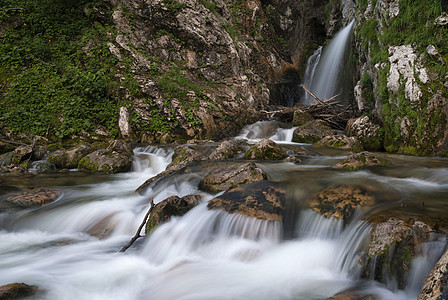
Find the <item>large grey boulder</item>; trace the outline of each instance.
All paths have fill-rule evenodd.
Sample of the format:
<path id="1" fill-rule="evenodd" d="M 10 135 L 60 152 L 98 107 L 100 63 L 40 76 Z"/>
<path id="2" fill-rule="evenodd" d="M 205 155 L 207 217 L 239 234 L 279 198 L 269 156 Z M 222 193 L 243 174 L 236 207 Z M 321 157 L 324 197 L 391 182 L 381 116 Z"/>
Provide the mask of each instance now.
<path id="1" fill-rule="evenodd" d="M 185 145 L 180 145 L 182 146 L 179 146 L 174 149 L 174 153 L 172 157 L 172 162 L 167 166 L 166 170 L 169 171 L 174 170 L 178 170 L 186 166 L 191 162 L 201 160 L 202 156 L 201 153 L 190 147 Z"/>
<path id="2" fill-rule="evenodd" d="M 239 146 L 241 142 L 236 140 L 226 140 L 219 144 L 219 145 L 209 156 L 210 161 L 211 160 L 222 160 L 229 159 L 233 158 L 237 154 L 239 150 Z"/>
<path id="3" fill-rule="evenodd" d="M 230 189 L 238 186 L 255 182 L 267 179 L 266 173 L 254 164 L 249 162 L 250 163 L 238 164 L 224 167 L 213 170 L 210 172 L 200 181 L 199 186 L 200 189 L 211 193 L 216 193 Z"/>
<path id="4" fill-rule="evenodd" d="M 82 171 L 107 174 L 122 172 L 126 172 L 130 170 L 132 166 L 132 156 L 128 154 L 120 153 L 113 150 L 101 149 L 89 154 L 81 159 L 78 164 L 78 169 Z"/>
<path id="5" fill-rule="evenodd" d="M 368 116 L 363 116 L 358 118 L 349 120 L 346 127 L 346 131 L 348 136 L 354 137 L 358 139 L 366 150 L 375 151 L 382 150 L 383 146 L 383 135 L 379 125 L 373 123 Z"/>
<path id="6" fill-rule="evenodd" d="M 244 155 L 244 159 L 268 160 L 278 160 L 285 159 L 288 155 L 282 148 L 273 141 L 269 139 L 263 139 L 248 149 L 248 150 Z"/>
<path id="7" fill-rule="evenodd" d="M 293 136 L 292 141 L 299 143 L 315 143 L 327 136 L 335 135 L 336 131 L 332 129 L 328 123 L 322 120 L 312 120 L 307 122 L 299 127 L 293 132 Z"/>

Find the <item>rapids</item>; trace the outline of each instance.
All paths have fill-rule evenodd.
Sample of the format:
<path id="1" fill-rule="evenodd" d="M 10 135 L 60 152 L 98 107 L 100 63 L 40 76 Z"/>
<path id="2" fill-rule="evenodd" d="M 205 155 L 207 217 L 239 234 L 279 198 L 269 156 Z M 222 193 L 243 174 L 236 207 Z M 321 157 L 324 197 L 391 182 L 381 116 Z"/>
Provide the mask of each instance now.
<path id="1" fill-rule="evenodd" d="M 303 155 L 301 164 L 278 162 L 259 162 L 258 165 L 266 171 L 270 180 L 283 183 L 288 193 L 288 216 L 285 223 L 259 220 L 236 214 L 208 210 L 205 203 L 215 195 L 205 194 L 197 189 L 199 179 L 215 164 L 201 161 L 188 177 L 176 177 L 148 190 L 143 197 L 134 193 L 135 189 L 147 179 L 163 171 L 170 162 L 173 151 L 169 148 L 143 147 L 135 149 L 134 167 L 132 172 L 106 176 L 98 176 L 73 172 L 21 177 L 11 174 L 0 174 L 0 285 L 17 282 L 39 286 L 40 292 L 31 299 L 48 300 L 113 299 L 148 300 L 191 299 L 325 299 L 341 291 L 352 288 L 379 295 L 383 299 L 416 299 L 425 278 L 446 246 L 446 239 L 441 239 L 424 245 L 424 251 L 413 262 L 406 288 L 400 291 L 392 284 L 387 286 L 371 280 L 360 280 L 359 258 L 368 243 L 371 227 L 368 223 L 358 218 L 345 225 L 339 220 L 323 217 L 306 207 L 312 195 L 322 187 L 337 183 L 366 183 L 393 195 L 394 200 L 386 199 L 388 212 L 395 213 L 408 209 L 409 213 L 416 214 L 415 206 L 423 200 L 431 210 L 427 212 L 430 217 L 448 208 L 445 202 L 448 191 L 448 160 L 436 158 L 423 158 L 389 155 L 395 167 L 353 172 L 340 172 L 328 167 L 349 154 L 341 151 L 315 149 L 311 145 L 291 143 L 287 133 L 290 129 L 268 122 L 260 122 L 245 128 L 238 138 L 252 142 L 270 136 L 293 148 L 308 149 L 317 155 Z M 182 196 L 196 193 L 204 194 L 203 202 L 182 217 L 174 217 L 168 222 L 158 227 L 149 237 L 140 239 L 125 253 L 117 252 L 134 234 L 145 214 L 151 197 L 157 203 L 172 195 Z M 6 203 L 5 199 L 14 189 L 34 185 L 40 185 L 60 190 L 64 193 L 58 200 L 44 207 L 33 209 L 18 209 Z M 105 226 L 109 229 L 107 236 L 97 235 Z M 382 211 L 381 202 L 376 209 Z"/>

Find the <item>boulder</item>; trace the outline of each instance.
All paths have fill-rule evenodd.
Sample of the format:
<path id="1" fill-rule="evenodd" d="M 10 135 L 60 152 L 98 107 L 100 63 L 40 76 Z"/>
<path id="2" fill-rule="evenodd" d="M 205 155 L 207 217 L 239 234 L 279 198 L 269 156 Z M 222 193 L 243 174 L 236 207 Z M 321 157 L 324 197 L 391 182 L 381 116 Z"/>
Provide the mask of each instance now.
<path id="1" fill-rule="evenodd" d="M 2 154 L 13 151 L 15 148 L 16 147 L 11 144 L 3 141 L 0 141 L 0 154 Z"/>
<path id="2" fill-rule="evenodd" d="M 368 116 L 363 116 L 358 118 L 349 120 L 346 127 L 346 131 L 348 136 L 357 138 L 361 143 L 366 150 L 374 151 L 378 151 L 382 150 L 383 146 L 383 133 L 381 129 L 380 131 L 380 126 L 373 123 Z"/>
<path id="3" fill-rule="evenodd" d="M 99 221 L 99 222 L 95 223 L 88 227 L 85 231 L 89 234 L 98 238 L 99 239 L 104 239 L 110 236 L 117 224 L 117 222 L 114 218 L 114 214 L 110 214 Z"/>
<path id="4" fill-rule="evenodd" d="M 240 141 L 234 140 L 225 140 L 210 154 L 208 158 L 211 160 L 221 160 L 230 159 L 234 157 L 239 151 L 239 147 Z"/>
<path id="5" fill-rule="evenodd" d="M 216 193 L 230 189 L 238 186 L 247 184 L 267 179 L 266 173 L 255 165 L 255 163 L 249 162 L 250 163 L 238 164 L 224 167 L 213 170 L 206 175 L 199 183 L 199 189 L 211 193 Z"/>
<path id="6" fill-rule="evenodd" d="M 382 298 L 378 295 L 374 294 L 366 294 L 366 292 L 354 290 L 345 290 L 347 291 L 340 292 L 337 294 L 327 299 L 340 300 L 379 300 Z"/>
<path id="7" fill-rule="evenodd" d="M 354 214 L 356 209 L 358 206 L 373 205 L 375 201 L 374 195 L 372 193 L 366 186 L 354 186 L 341 184 L 339 185 L 334 185 L 324 189 L 315 196 L 312 201 L 310 207 L 317 212 L 327 217 L 333 217 L 342 219 L 346 222 L 348 222 Z"/>
<path id="8" fill-rule="evenodd" d="M 22 299 L 23 297 L 27 297 L 31 296 L 35 294 L 37 290 L 37 286 L 32 286 L 22 283 L 11 283 L 13 284 L 9 284 L 0 286 L 0 300 L 5 300 Z"/>
<path id="9" fill-rule="evenodd" d="M 322 139 L 323 137 L 328 136 L 335 135 L 336 131 L 332 129 L 328 123 L 322 120 L 313 120 L 304 124 L 299 127 L 293 132 L 293 136 L 292 141 L 299 143 L 315 143 Z"/>
<path id="10" fill-rule="evenodd" d="M 292 123 L 293 126 L 299 126 L 303 125 L 308 122 L 312 121 L 315 119 L 309 113 L 304 111 L 300 109 L 298 109 L 294 111 Z"/>
<path id="11" fill-rule="evenodd" d="M 345 135 L 333 135 L 322 138 L 319 142 L 317 142 L 316 146 L 321 147 L 325 147 L 344 150 L 356 151 L 360 151 L 364 150 L 362 145 L 358 139 L 354 137 L 348 137 Z"/>
<path id="12" fill-rule="evenodd" d="M 447 249 L 435 266 L 426 280 L 419 296 L 417 300 L 431 300 L 448 299 L 448 249 Z"/>
<path id="13" fill-rule="evenodd" d="M 193 161 L 196 161 L 201 160 L 202 156 L 199 152 L 189 146 L 181 145 L 182 146 L 178 146 L 174 149 L 174 153 L 172 158 L 172 162 L 167 166 L 166 170 L 176 170 L 181 169 L 181 168 L 186 166 Z"/>
<path id="14" fill-rule="evenodd" d="M 57 199 L 61 194 L 61 192 L 53 190 L 42 188 L 32 188 L 27 191 L 20 193 L 20 194 L 8 197 L 6 200 L 16 205 L 24 207 L 42 206 L 51 202 Z"/>
<path id="15" fill-rule="evenodd" d="M 129 153 L 127 154 L 117 152 L 112 150 L 101 149 L 89 154 L 81 159 L 78 164 L 78 170 L 95 173 L 112 174 L 111 173 L 125 172 L 130 170 L 132 166 L 132 157 Z"/>
<path id="16" fill-rule="evenodd" d="M 254 183 L 229 190 L 222 195 L 213 199 L 208 202 L 208 209 L 219 209 L 231 213 L 238 213 L 246 216 L 269 221 L 282 221 L 283 217 L 283 212 L 285 205 L 285 192 L 278 184 L 267 181 L 259 181 Z"/>
<path id="17" fill-rule="evenodd" d="M 39 160 L 40 161 L 35 161 L 31 164 L 31 168 L 28 170 L 39 174 L 45 174 L 52 173 L 56 171 L 56 166 L 52 163 L 47 161 Z"/>
<path id="18" fill-rule="evenodd" d="M 12 163 L 13 153 L 12 151 L 1 155 L 0 156 L 0 165 L 1 167 L 5 167 L 11 165 Z"/>
<path id="19" fill-rule="evenodd" d="M 133 151 L 131 144 L 122 140 L 114 140 L 110 142 L 107 148 L 108 150 L 112 150 L 122 154 L 128 155 L 132 156 L 134 154 Z"/>
<path id="20" fill-rule="evenodd" d="M 147 234 L 151 232 L 154 228 L 161 224 L 170 220 L 172 216 L 182 216 L 199 203 L 202 197 L 199 195 L 188 195 L 181 198 L 177 196 L 172 196 L 160 202 L 155 206 L 148 219 L 145 230 Z"/>
<path id="21" fill-rule="evenodd" d="M 363 169 L 368 167 L 377 166 L 387 166 L 391 164 L 388 160 L 382 158 L 375 154 L 366 151 L 351 155 L 347 158 L 332 167 L 332 168 L 337 169 L 342 169 L 351 171 Z"/>
<path id="22" fill-rule="evenodd" d="M 296 164 L 301 163 L 302 160 L 296 155 L 290 155 L 282 161 L 287 162 L 288 162 Z"/>
<path id="23" fill-rule="evenodd" d="M 63 168 L 70 169 L 77 168 L 80 160 L 94 150 L 90 146 L 84 145 L 80 145 L 75 147 L 68 150 L 64 149 L 60 149 L 53 152 L 48 156 L 47 160 L 52 163 L 58 168 Z"/>
<path id="24" fill-rule="evenodd" d="M 269 139 L 263 139 L 248 149 L 248 150 L 244 155 L 244 159 L 270 160 L 280 160 L 288 157 L 288 154 L 278 145 L 273 141 Z"/>
<path id="25" fill-rule="evenodd" d="M 16 148 L 15 149 L 12 153 L 13 153 L 12 159 L 12 163 L 18 165 L 22 162 L 30 158 L 33 152 L 33 148 L 32 147 L 28 145 L 23 145 L 25 146 L 20 146 Z"/>

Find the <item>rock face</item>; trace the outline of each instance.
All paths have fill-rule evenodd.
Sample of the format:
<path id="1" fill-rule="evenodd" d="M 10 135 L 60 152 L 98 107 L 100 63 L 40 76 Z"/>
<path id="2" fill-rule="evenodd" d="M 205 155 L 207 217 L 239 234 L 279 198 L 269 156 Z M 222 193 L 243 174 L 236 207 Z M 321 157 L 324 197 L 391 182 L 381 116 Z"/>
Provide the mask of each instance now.
<path id="1" fill-rule="evenodd" d="M 238 186 L 247 184 L 267 179 L 267 176 L 265 172 L 259 168 L 253 163 L 246 163 L 244 164 L 238 164 L 216 169 L 210 172 L 200 181 L 199 186 L 200 189 L 210 193 L 216 193 L 230 189 Z"/>
<path id="2" fill-rule="evenodd" d="M 58 198 L 62 194 L 58 191 L 41 188 L 32 188 L 32 189 L 14 196 L 9 196 L 6 200 L 14 204 L 19 206 L 26 207 L 41 206 L 52 202 Z"/>
<path id="3" fill-rule="evenodd" d="M 13 284 L 9 284 L 1 286 L 0 287 L 0 299 L 3 300 L 23 299 L 23 297 L 27 297 L 31 296 L 35 294 L 37 290 L 37 286 L 32 286 L 22 283 L 11 283 Z"/>
<path id="4" fill-rule="evenodd" d="M 257 143 L 248 149 L 248 150 L 244 155 L 244 159 L 270 160 L 280 160 L 285 158 L 289 156 L 282 149 L 282 148 L 273 141 L 269 139 L 264 139 Z"/>
<path id="5" fill-rule="evenodd" d="M 367 190 L 364 186 L 335 185 L 324 189 L 315 196 L 310 205 L 311 208 L 317 212 L 327 217 L 333 217 L 344 220 L 345 222 L 349 221 L 355 212 L 356 208 L 359 206 L 373 205 L 375 200 L 373 194 Z"/>
<path id="6" fill-rule="evenodd" d="M 435 300 L 446 299 L 448 296 L 448 249 L 447 249 L 431 272 L 427 278 L 419 296 L 417 300 Z"/>
<path id="7" fill-rule="evenodd" d="M 390 165 L 390 162 L 370 152 L 365 151 L 350 156 L 344 160 L 337 164 L 331 167 L 337 169 L 342 169 L 350 171 L 353 171 L 375 166 L 385 166 Z"/>
<path id="8" fill-rule="evenodd" d="M 170 220 L 172 216 L 181 216 L 183 215 L 198 204 L 199 204 L 201 197 L 200 195 L 190 195 L 180 198 L 176 196 L 172 196 L 164 200 L 157 204 L 151 213 L 146 225 L 146 233 L 150 233 L 154 228 L 161 224 Z"/>
<path id="9" fill-rule="evenodd" d="M 356 151 L 360 151 L 364 150 L 364 149 L 361 143 L 357 138 L 353 137 L 348 137 L 344 135 L 331 135 L 333 136 L 329 136 L 325 137 L 319 141 L 316 145 L 316 146 L 321 147 L 327 147 L 337 149 Z"/>
<path id="10" fill-rule="evenodd" d="M 132 156 L 114 151 L 115 150 L 100 149 L 84 157 L 79 161 L 78 166 L 78 170 L 83 171 L 97 173 L 109 174 L 121 172 L 125 172 L 130 170 L 132 166 Z"/>
<path id="11" fill-rule="evenodd" d="M 208 206 L 209 209 L 220 209 L 230 213 L 239 213 L 243 215 L 260 219 L 272 221 L 281 221 L 283 218 L 283 210 L 285 206 L 285 191 L 276 184 L 266 181 L 260 181 L 248 185 L 229 190 L 222 195 L 209 201 Z"/>
<path id="12" fill-rule="evenodd" d="M 346 132 L 348 136 L 353 137 L 360 141 L 364 149 L 372 151 L 378 151 L 382 149 L 383 145 L 383 137 L 379 125 L 373 124 L 370 120 L 368 116 L 364 116 L 356 119 L 351 119 L 347 124 Z"/>
<path id="13" fill-rule="evenodd" d="M 336 134 L 336 131 L 332 129 L 325 121 L 321 120 L 313 120 L 306 123 L 299 127 L 294 131 L 292 141 L 299 143 L 316 143 L 324 137 L 334 135 Z"/>

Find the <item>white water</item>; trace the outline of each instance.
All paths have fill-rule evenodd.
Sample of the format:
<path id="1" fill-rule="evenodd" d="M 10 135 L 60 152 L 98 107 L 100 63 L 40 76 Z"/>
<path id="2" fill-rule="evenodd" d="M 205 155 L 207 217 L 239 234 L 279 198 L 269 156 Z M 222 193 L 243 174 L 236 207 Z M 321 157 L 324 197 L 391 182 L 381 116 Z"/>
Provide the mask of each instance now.
<path id="1" fill-rule="evenodd" d="M 315 50 L 313 54 L 308 58 L 307 63 L 307 64 L 304 76 L 304 81 L 302 85 L 303 86 L 309 89 L 312 85 L 312 83 L 317 66 L 319 63 L 322 51 L 322 46 L 319 46 L 317 50 Z M 302 102 L 303 104 L 308 105 L 314 103 L 315 99 L 310 95 L 307 93 L 305 93 L 305 96 Z"/>
<path id="2" fill-rule="evenodd" d="M 341 84 L 341 77 L 343 77 L 343 71 L 346 59 L 345 55 L 352 32 L 354 20 L 339 32 L 335 36 L 323 51 L 321 57 L 320 54 L 315 54 L 317 59 L 312 59 L 308 60 L 310 71 L 308 75 L 312 78 L 304 77 L 304 86 L 316 95 L 320 99 L 328 99 L 336 95 L 341 92 L 340 88 L 344 85 Z M 308 105 L 317 101 L 308 95 L 306 95 L 302 103 Z M 316 56 L 319 55 L 319 61 Z M 312 66 L 317 63 L 317 65 Z"/>
<path id="3" fill-rule="evenodd" d="M 298 127 L 287 128 L 283 128 L 279 127 L 275 121 L 260 121 L 253 124 L 247 125 L 243 128 L 240 134 L 235 139 L 242 139 L 247 141 L 250 143 L 254 143 L 258 142 L 263 139 L 269 138 L 279 144 L 291 144 L 294 130 Z"/>
<path id="4" fill-rule="evenodd" d="M 299 214 L 293 239 L 284 241 L 282 223 L 258 220 L 240 215 L 208 210 L 205 202 L 213 196 L 205 196 L 204 202 L 181 217 L 175 217 L 154 231 L 147 240 L 141 239 L 124 254 L 117 252 L 134 234 L 148 208 L 148 199 L 153 196 L 156 203 L 171 195 L 184 195 L 198 192 L 196 180 L 173 180 L 148 190 L 145 196 L 135 195 L 134 190 L 148 178 L 164 170 L 171 159 L 172 151 L 154 148 L 140 148 L 135 151 L 134 172 L 110 176 L 110 182 L 63 188 L 64 194 L 58 201 L 40 209 L 14 213 L 7 217 L 9 226 L 0 231 L 0 285 L 15 282 L 24 282 L 38 286 L 46 291 L 34 298 L 49 300 L 74 300 L 85 299 L 106 300 L 232 299 L 323 299 L 356 285 L 359 277 L 358 260 L 369 236 L 370 226 L 363 222 L 356 221 L 344 227 L 341 221 L 325 218 L 310 210 L 304 210 Z M 372 282 L 365 289 L 379 295 L 384 299 L 414 299 L 423 278 L 423 273 L 434 264 L 434 259 L 444 246 L 439 243 L 428 247 L 414 263 L 407 291 L 392 291 Z M 89 234 L 92 227 L 106 217 L 111 230 L 109 237 L 100 239 Z M 363 175 L 354 171 L 352 176 Z"/>

